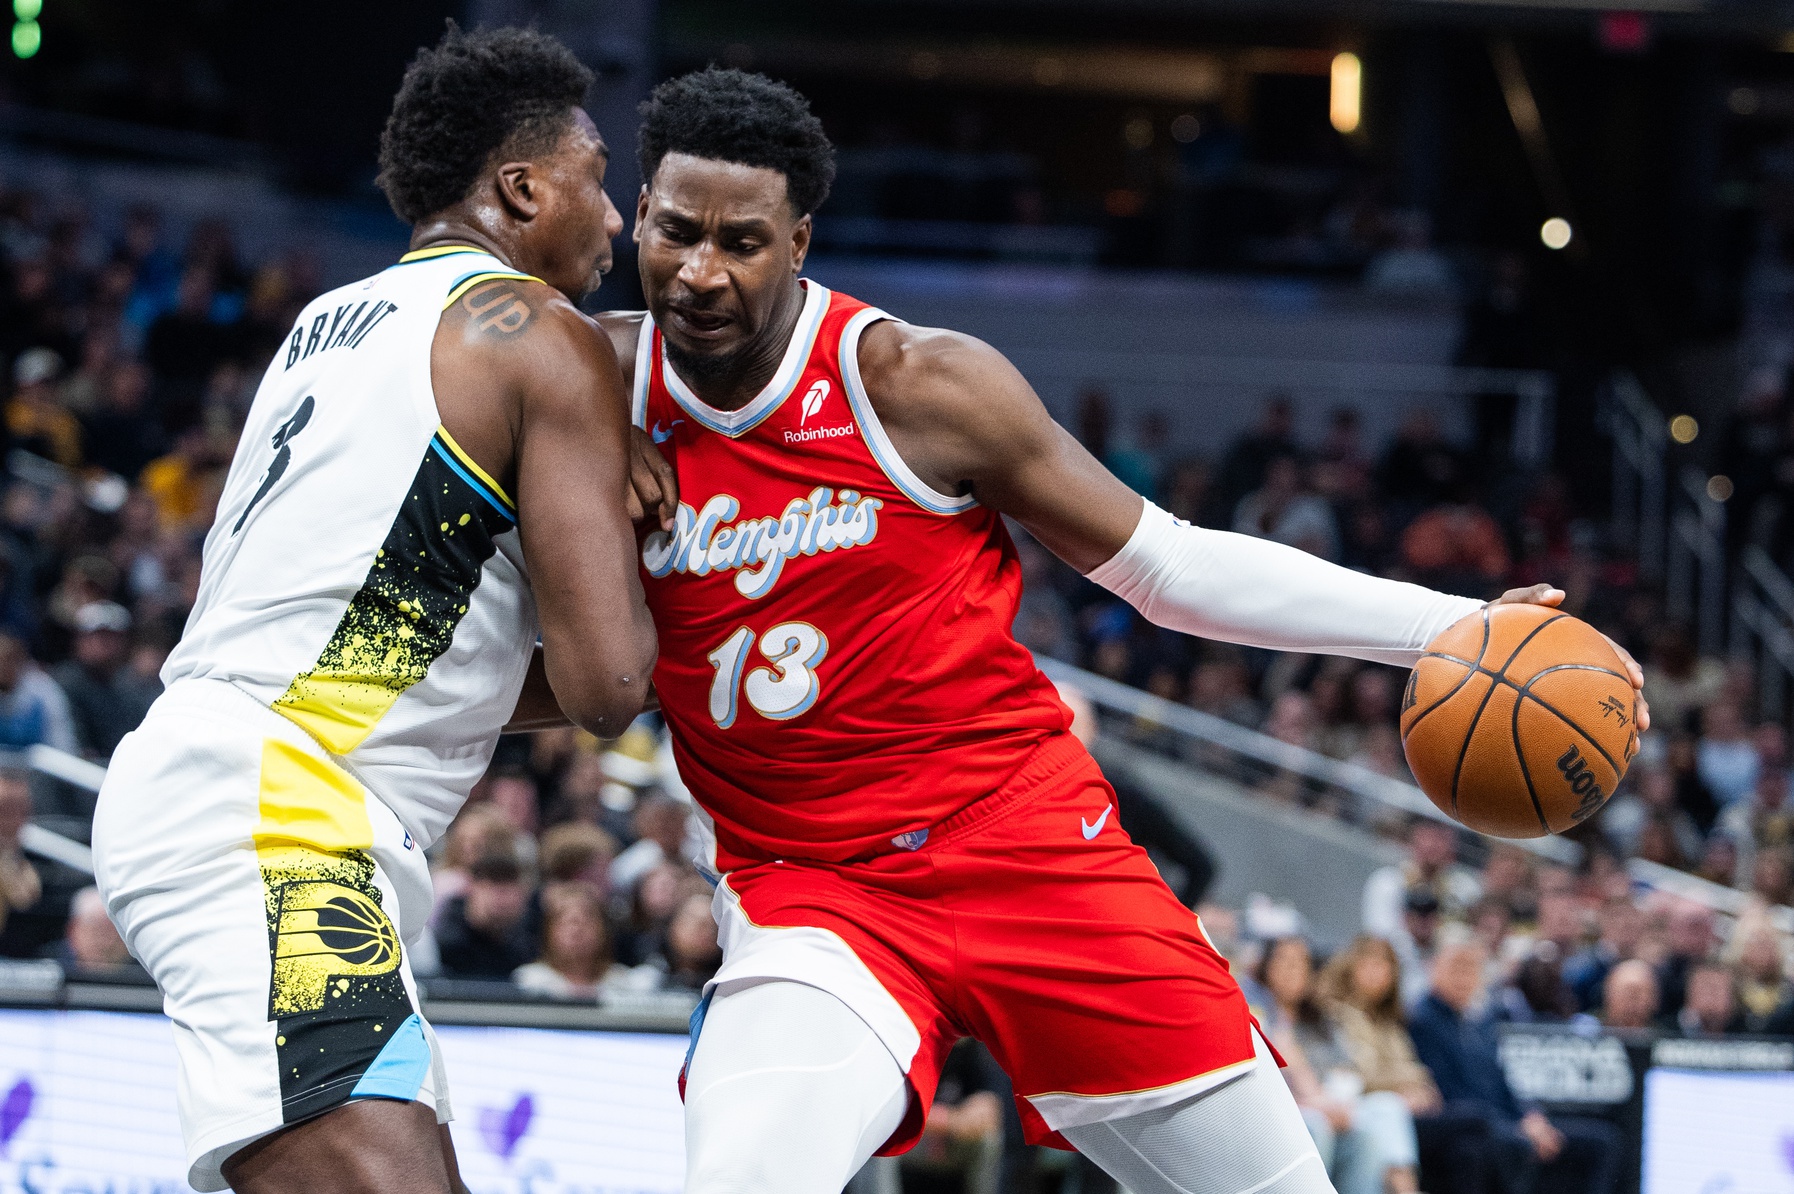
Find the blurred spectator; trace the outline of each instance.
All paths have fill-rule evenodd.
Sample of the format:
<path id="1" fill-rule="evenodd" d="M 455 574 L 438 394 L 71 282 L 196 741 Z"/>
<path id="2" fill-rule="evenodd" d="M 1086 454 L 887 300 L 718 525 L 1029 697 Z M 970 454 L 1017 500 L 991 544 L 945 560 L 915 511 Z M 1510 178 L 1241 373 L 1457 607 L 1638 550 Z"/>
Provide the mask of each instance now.
<path id="1" fill-rule="evenodd" d="M 616 840 L 602 829 L 586 822 L 570 822 L 552 827 L 541 835 L 539 853 L 541 870 L 545 882 L 579 883 L 601 896 L 608 891 L 608 867 L 618 851 Z"/>
<path id="2" fill-rule="evenodd" d="M 1438 1111 L 1442 1100 L 1429 1072 L 1418 1061 L 1406 1028 L 1400 996 L 1398 959 L 1388 941 L 1363 934 L 1329 963 L 1320 980 L 1320 997 L 1329 1015 L 1333 1017 L 1368 1092 L 1387 1091 L 1399 1095 L 1417 1117 Z"/>
<path id="3" fill-rule="evenodd" d="M 192 423 L 175 435 L 170 452 L 148 463 L 141 471 L 139 483 L 155 502 L 163 529 L 180 530 L 192 528 L 205 507 L 207 474 L 218 466 L 212 451 L 210 434 L 204 424 Z"/>
<path id="4" fill-rule="evenodd" d="M 1705 707 L 1702 716 L 1702 731 L 1696 751 L 1699 778 L 1723 808 L 1742 800 L 1751 792 L 1757 777 L 1759 766 L 1758 754 L 1741 712 L 1736 705 L 1728 701 L 1718 700 Z"/>
<path id="5" fill-rule="evenodd" d="M 535 954 L 528 927 L 529 889 L 521 866 L 514 857 L 500 854 L 478 858 L 469 869 L 465 893 L 449 900 L 444 906 L 434 932 L 443 974 L 451 978 L 506 980 Z"/>
<path id="6" fill-rule="evenodd" d="M 132 618 L 128 610 L 111 600 L 88 603 L 76 612 L 73 656 L 51 673 L 68 698 L 81 752 L 91 758 L 108 759 L 124 735 L 137 728 L 160 691 L 160 684 L 143 682 L 127 665 Z"/>
<path id="7" fill-rule="evenodd" d="M 1724 665 L 1719 660 L 1699 656 L 1686 625 L 1675 623 L 1662 628 L 1654 635 L 1650 654 L 1645 663 L 1646 686 L 1643 694 L 1651 706 L 1653 726 L 1673 734 L 1688 730 L 1693 714 L 1716 700 L 1723 690 L 1726 678 Z"/>
<path id="8" fill-rule="evenodd" d="M 1603 902 L 1598 917 L 1599 937 L 1593 944 L 1572 955 L 1564 965 L 1564 978 L 1576 1001 L 1579 1010 L 1591 1011 L 1600 1005 L 1604 987 L 1610 974 L 1619 964 L 1634 957 L 1643 934 L 1643 916 L 1629 898 L 1615 898 Z"/>
<path id="9" fill-rule="evenodd" d="M 1389 940 L 1404 963 L 1403 990 L 1416 991 L 1425 984 L 1424 970 L 1411 973 L 1421 957 L 1412 932 L 1411 920 L 1442 917 L 1461 921 L 1481 894 L 1481 886 L 1475 874 L 1457 862 L 1457 829 L 1452 825 L 1417 816 L 1408 828 L 1408 858 L 1402 865 L 1381 867 L 1370 876 L 1364 888 L 1361 915 L 1364 932 Z M 1411 893 L 1425 893 L 1432 901 L 1408 902 Z"/>
<path id="10" fill-rule="evenodd" d="M 13 392 L 6 409 L 6 426 L 14 446 L 69 469 L 78 468 L 82 462 L 81 428 L 75 417 L 59 403 L 55 384 L 62 370 L 62 359 L 50 348 L 37 347 L 20 354 L 12 368 Z"/>
<path id="11" fill-rule="evenodd" d="M 31 813 L 32 804 L 28 779 L 22 771 L 0 768 L 0 934 L 3 934 L 12 913 L 29 910 L 37 905 L 42 895 L 42 881 L 37 871 L 25 857 L 20 844 L 21 833 Z"/>
<path id="12" fill-rule="evenodd" d="M 1654 1026 L 1659 1005 L 1659 989 L 1657 977 L 1646 962 L 1635 959 L 1620 962 L 1609 971 L 1603 983 L 1600 1016 L 1601 1022 L 1609 1028 L 1643 1030 Z"/>
<path id="13" fill-rule="evenodd" d="M 1341 1030 L 1322 1012 L 1311 951 L 1300 937 L 1287 937 L 1268 943 L 1247 994 L 1261 1023 L 1289 1064 L 1286 1076 L 1340 1194 L 1410 1194 L 1418 1188 L 1418 1151 L 1412 1110 L 1403 1095 L 1390 1091 L 1371 1091 Z"/>
<path id="14" fill-rule="evenodd" d="M 901 1158 L 903 1194 L 926 1194 L 933 1191 L 963 1190 L 964 1194 L 998 1194 L 1003 1140 L 1003 1120 L 1010 1095 L 1009 1081 L 983 1046 L 969 1037 L 955 1044 L 945 1061 L 936 1095 L 916 1146 Z"/>
<path id="15" fill-rule="evenodd" d="M 1715 918 L 1711 909 L 1691 902 L 1678 902 L 1670 911 L 1668 930 L 1668 955 L 1658 969 L 1659 991 L 1659 1012 L 1665 1019 L 1674 1020 L 1682 1010 L 1690 972 L 1712 956 L 1717 945 Z"/>
<path id="16" fill-rule="evenodd" d="M 1242 436 L 1227 449 L 1221 467 L 1217 495 L 1224 509 L 1232 510 L 1241 499 L 1264 482 L 1270 463 L 1278 457 L 1299 456 L 1299 449 L 1293 437 L 1294 419 L 1292 403 L 1286 394 L 1273 394 L 1267 400 L 1253 429 Z"/>
<path id="17" fill-rule="evenodd" d="M 1407 414 L 1390 446 L 1379 463 L 1377 473 L 1378 487 L 1385 498 L 1412 513 L 1424 507 L 1444 501 L 1458 491 L 1465 470 L 1461 454 L 1445 440 L 1435 414 L 1426 407 L 1416 407 Z"/>
<path id="18" fill-rule="evenodd" d="M 1741 920 L 1735 935 L 1737 941 L 1738 997 L 1740 1008 L 1740 1031 L 1757 1034 L 1794 1036 L 1794 980 L 1789 979 L 1784 943 L 1779 932 L 1765 922 L 1752 926 Z"/>
<path id="19" fill-rule="evenodd" d="M 1481 946 L 1473 941 L 1444 945 L 1433 962 L 1430 990 L 1411 1014 L 1410 1027 L 1418 1056 L 1431 1072 L 1449 1106 L 1483 1115 L 1512 1172 L 1537 1172 L 1536 1191 L 1562 1191 L 1580 1194 L 1612 1194 L 1620 1158 L 1621 1140 L 1617 1127 L 1603 1120 L 1568 1117 L 1547 1118 L 1537 1107 L 1524 1106 L 1509 1087 L 1498 1056 L 1498 1039 L 1494 1023 L 1476 1014 L 1482 1001 L 1485 957 Z"/>
<path id="20" fill-rule="evenodd" d="M 150 372 L 137 361 L 122 361 L 113 366 L 101 380 L 94 410 L 85 417 L 85 438 L 89 463 L 134 480 L 149 462 L 163 453 L 164 435 L 159 421 L 148 408 L 151 384 Z"/>
<path id="21" fill-rule="evenodd" d="M 1404 564 L 1424 583 L 1453 592 L 1477 593 L 1498 588 L 1510 569 L 1510 560 L 1504 534 L 1491 515 L 1466 495 L 1459 500 L 1432 507 L 1418 516 L 1401 535 L 1401 557 Z"/>
<path id="22" fill-rule="evenodd" d="M 516 968 L 511 978 L 523 990 L 567 1000 L 602 1000 L 607 984 L 613 988 L 627 983 L 629 970 L 613 961 L 609 931 L 599 895 L 587 885 L 574 882 L 549 883 L 541 892 L 541 950 L 538 959 Z"/>
<path id="23" fill-rule="evenodd" d="M 150 325 L 144 348 L 144 356 L 164 387 L 163 406 L 168 410 L 172 430 L 179 431 L 197 422 L 201 393 L 214 368 L 237 347 L 230 329 L 215 322 L 216 279 L 211 271 L 201 266 L 191 266 L 182 275 L 173 309 L 161 315 Z"/>
<path id="24" fill-rule="evenodd" d="M 1263 484 L 1243 498 L 1236 509 L 1232 530 L 1284 543 L 1325 559 L 1336 559 L 1339 551 L 1339 537 L 1332 512 L 1326 501 L 1305 489 L 1300 462 L 1293 455 L 1274 457 L 1266 467 Z"/>
<path id="25" fill-rule="evenodd" d="M 617 891 L 626 893 L 632 890 L 647 873 L 664 864 L 684 862 L 689 809 L 686 804 L 664 793 L 657 793 L 639 803 L 635 816 L 635 829 L 638 839 L 615 858 L 610 865 L 610 881 Z"/>
<path id="26" fill-rule="evenodd" d="M 667 989 L 700 992 L 715 974 L 722 960 L 717 927 L 711 912 L 711 897 L 705 892 L 692 892 L 680 902 L 666 929 L 663 957 L 666 969 L 662 985 Z"/>
<path id="27" fill-rule="evenodd" d="M 29 658 L 24 644 L 10 634 L 0 632 L 0 748 L 16 749 L 42 744 L 72 753 L 79 749 L 68 699 L 59 685 Z"/>
<path id="28" fill-rule="evenodd" d="M 1715 830 L 1735 845 L 1737 856 L 1736 874 L 1726 882 L 1736 882 L 1741 886 L 1752 877 L 1759 851 L 1775 851 L 1794 844 L 1794 801 L 1790 801 L 1787 773 L 1780 769 L 1764 770 L 1753 781 L 1749 798 L 1729 805 L 1720 816 Z"/>
<path id="29" fill-rule="evenodd" d="M 1716 961 L 1696 964 L 1688 973 L 1683 1005 L 1675 1019 L 1675 1025 L 1685 1036 L 1714 1036 L 1743 1031 L 1743 1017 L 1737 1004 L 1734 977 L 1730 969 Z"/>
<path id="30" fill-rule="evenodd" d="M 519 836 L 514 826 L 504 814 L 487 804 L 467 804 L 463 808 L 444 834 L 432 874 L 435 908 L 432 914 L 432 923 L 438 921 L 447 903 L 467 891 L 473 864 L 483 857 L 504 856 L 519 862 Z"/>
<path id="31" fill-rule="evenodd" d="M 1621 854 L 1628 857 L 1640 854 L 1639 845 L 1648 825 L 1656 820 L 1669 834 L 1677 857 L 1687 866 L 1699 859 L 1704 846 L 1703 834 L 1693 820 L 1677 801 L 1674 779 L 1665 768 L 1641 764 L 1633 767 L 1626 778 L 1621 792 L 1604 806 L 1599 815 L 1598 826 Z"/>
<path id="32" fill-rule="evenodd" d="M 89 886 L 78 890 L 72 899 L 68 924 L 63 938 L 49 954 L 73 976 L 90 981 L 147 981 L 147 976 L 132 958 L 107 914 L 102 898 L 96 888 Z"/>

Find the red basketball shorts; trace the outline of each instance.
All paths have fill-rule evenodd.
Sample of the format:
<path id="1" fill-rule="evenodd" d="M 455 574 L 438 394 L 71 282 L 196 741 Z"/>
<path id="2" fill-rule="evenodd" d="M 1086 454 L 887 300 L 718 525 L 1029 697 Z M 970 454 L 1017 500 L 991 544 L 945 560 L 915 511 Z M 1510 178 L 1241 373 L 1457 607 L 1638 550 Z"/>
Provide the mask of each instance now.
<path id="1" fill-rule="evenodd" d="M 1114 793 L 1082 746 L 1067 735 L 1047 743 L 998 791 L 949 820 L 873 859 L 843 865 L 784 859 L 737 870 L 723 878 L 715 905 L 726 957 L 711 990 L 775 978 L 803 982 L 835 994 L 872 1027 L 905 1070 L 914 1095 L 908 1119 L 881 1152 L 903 1152 L 917 1140 L 948 1050 L 961 1035 L 980 1039 L 1012 1079 L 1029 1141 L 1067 1147 L 1058 1130 L 1168 1106 L 1241 1074 L 1255 1062 L 1251 1019 L 1240 990 L 1191 911 L 1180 904 L 1117 822 Z"/>

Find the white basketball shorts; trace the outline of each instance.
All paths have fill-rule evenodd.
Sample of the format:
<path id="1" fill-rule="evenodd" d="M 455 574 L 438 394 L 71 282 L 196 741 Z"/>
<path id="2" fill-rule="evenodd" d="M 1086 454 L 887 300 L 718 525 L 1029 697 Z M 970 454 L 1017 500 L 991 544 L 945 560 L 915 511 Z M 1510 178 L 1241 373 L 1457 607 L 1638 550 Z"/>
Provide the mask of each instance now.
<path id="1" fill-rule="evenodd" d="M 172 686 L 116 751 L 98 800 L 93 840 L 97 884 L 128 947 L 156 980 L 173 1024 L 179 1062 L 178 1102 L 193 1187 L 201 1192 L 225 1189 L 220 1167 L 233 1152 L 262 1136 L 359 1098 L 415 1100 L 434 1107 L 439 1123 L 449 1119 L 447 1088 L 433 1034 L 420 1014 L 405 949 L 426 923 L 432 893 L 426 859 L 394 815 L 305 733 L 228 682 L 187 679 Z"/>

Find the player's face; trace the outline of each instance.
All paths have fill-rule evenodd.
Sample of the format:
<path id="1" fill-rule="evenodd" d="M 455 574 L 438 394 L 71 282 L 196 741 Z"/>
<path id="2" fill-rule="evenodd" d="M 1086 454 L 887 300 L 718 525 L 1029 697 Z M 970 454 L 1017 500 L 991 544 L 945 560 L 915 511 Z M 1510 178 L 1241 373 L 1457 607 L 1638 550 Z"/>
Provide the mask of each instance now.
<path id="1" fill-rule="evenodd" d="M 588 115 L 581 109 L 574 109 L 572 128 L 553 152 L 537 160 L 544 182 L 540 211 L 531 225 L 534 272 L 551 285 L 576 299 L 596 289 L 613 262 L 612 241 L 622 231 L 622 218 L 602 188 L 609 159 L 608 149 Z"/>
<path id="2" fill-rule="evenodd" d="M 794 297 L 793 279 L 800 270 L 809 241 L 810 219 L 793 213 L 784 176 L 780 171 L 669 153 L 640 197 L 636 230 L 641 278 L 647 304 L 675 359 L 709 366 L 703 372 L 724 374 L 778 324 L 777 315 Z"/>

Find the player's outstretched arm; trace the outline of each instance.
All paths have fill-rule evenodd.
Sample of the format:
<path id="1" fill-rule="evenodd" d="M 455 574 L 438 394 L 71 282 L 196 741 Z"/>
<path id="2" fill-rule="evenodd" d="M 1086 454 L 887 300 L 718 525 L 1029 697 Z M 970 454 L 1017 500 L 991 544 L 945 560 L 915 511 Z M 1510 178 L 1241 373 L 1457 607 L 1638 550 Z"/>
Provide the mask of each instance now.
<path id="1" fill-rule="evenodd" d="M 1483 603 L 1351 571 L 1285 545 L 1181 522 L 1129 490 L 1051 418 L 1024 378 L 995 349 L 962 334 L 884 322 L 865 331 L 859 361 L 871 398 L 898 450 L 923 480 L 945 493 L 972 492 L 980 502 L 1016 519 L 1047 548 L 1163 626 L 1204 637 L 1275 649 L 1337 654 L 1411 667 L 1431 639 Z M 1552 603 L 1542 588 L 1517 591 L 1504 599 Z"/>
<path id="2" fill-rule="evenodd" d="M 640 712 L 647 697 L 657 644 L 639 580 L 631 515 L 633 462 L 625 394 L 609 338 L 559 294 L 538 283 L 507 280 L 469 293 L 478 299 L 464 313 L 458 305 L 446 312 L 433 355 L 433 378 L 445 425 L 473 457 L 509 480 L 516 504 L 520 537 L 542 628 L 541 667 L 513 719 L 521 729 L 545 723 L 550 716 L 539 688 L 544 677 L 558 707 L 575 723 L 600 736 L 616 736 Z M 515 312 L 506 320 L 490 316 L 494 310 Z"/>

